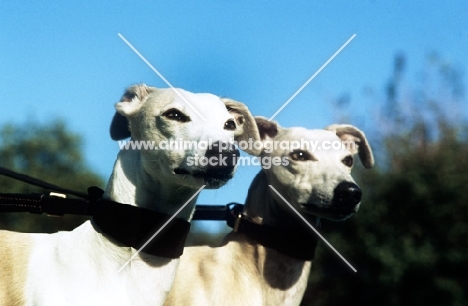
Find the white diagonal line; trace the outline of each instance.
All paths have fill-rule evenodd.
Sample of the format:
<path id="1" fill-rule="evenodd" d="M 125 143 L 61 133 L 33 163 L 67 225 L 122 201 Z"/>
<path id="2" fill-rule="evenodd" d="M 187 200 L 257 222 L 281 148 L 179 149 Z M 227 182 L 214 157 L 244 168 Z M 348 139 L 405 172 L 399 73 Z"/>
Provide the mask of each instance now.
<path id="1" fill-rule="evenodd" d="M 137 252 L 133 254 L 129 260 L 117 271 L 118 273 L 132 261 L 141 251 L 144 248 L 165 228 L 175 217 L 180 211 L 186 207 L 195 196 L 197 196 L 206 185 L 203 185 L 199 190 L 188 199 L 186 203 L 177 210 L 160 228 L 149 238 L 147 242 L 140 247 L 141 248 L 137 250 Z"/>
<path id="2" fill-rule="evenodd" d="M 335 252 L 354 272 L 358 272 L 357 271 L 340 253 L 322 236 L 305 218 L 287 201 L 272 185 L 268 185 L 285 203 L 289 205 L 289 206 L 306 224 Z"/>
<path id="3" fill-rule="evenodd" d="M 153 70 L 170 88 L 174 90 L 175 93 L 184 101 L 185 101 L 190 108 L 195 111 L 195 113 L 203 119 L 203 121 L 207 121 L 193 106 L 185 97 L 183 97 L 161 73 L 151 65 L 147 59 L 131 44 L 119 33 L 118 34 L 118 35 L 135 53 Z"/>
<path id="4" fill-rule="evenodd" d="M 314 75 L 313 75 L 295 92 L 274 114 L 269 120 L 270 121 L 275 118 L 278 114 L 280 112 L 310 83 L 334 58 L 347 46 L 356 35 L 357 34 L 353 34 L 348 40 L 345 44 L 344 44 L 326 61 Z"/>

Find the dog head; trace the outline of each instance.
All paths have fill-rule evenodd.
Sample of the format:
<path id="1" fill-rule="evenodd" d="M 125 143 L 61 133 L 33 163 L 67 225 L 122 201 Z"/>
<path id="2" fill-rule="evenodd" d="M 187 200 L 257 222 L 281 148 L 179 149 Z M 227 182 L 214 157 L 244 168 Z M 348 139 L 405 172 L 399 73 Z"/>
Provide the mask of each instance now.
<path id="1" fill-rule="evenodd" d="M 203 184 L 208 188 L 218 188 L 224 184 L 233 177 L 239 152 L 233 144 L 234 140 L 259 139 L 258 129 L 250 112 L 244 104 L 228 99 L 223 99 L 211 94 L 196 94 L 180 89 L 160 89 L 140 84 L 127 89 L 120 101 L 116 105 L 116 113 L 111 124 L 110 132 L 113 140 L 121 140 L 131 136 L 128 149 L 139 151 L 145 171 L 152 177 L 170 181 L 180 185 L 198 188 Z M 256 155 L 260 152 L 253 150 L 245 150 L 250 154 Z"/>
<path id="2" fill-rule="evenodd" d="M 256 119 L 263 145 L 263 151 L 261 155 L 263 171 L 266 173 L 268 182 L 290 203 L 299 211 L 319 217 L 337 221 L 347 219 L 359 209 L 361 198 L 361 191 L 351 176 L 351 170 L 354 164 L 354 155 L 358 155 L 363 165 L 367 168 L 373 167 L 374 161 L 372 151 L 364 133 L 352 125 L 333 125 L 321 130 L 311 130 L 297 127 L 293 128 L 282 128 L 275 123 L 260 117 Z M 275 195 L 277 202 L 284 205 L 284 201 Z M 275 158 L 277 165 L 268 167 L 267 161 L 270 165 Z"/>

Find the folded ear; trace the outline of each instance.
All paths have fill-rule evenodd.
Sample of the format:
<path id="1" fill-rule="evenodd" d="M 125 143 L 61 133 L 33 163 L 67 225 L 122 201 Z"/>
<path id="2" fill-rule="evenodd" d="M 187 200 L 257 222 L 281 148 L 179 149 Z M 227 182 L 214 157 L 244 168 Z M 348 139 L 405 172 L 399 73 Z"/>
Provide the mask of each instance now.
<path id="1" fill-rule="evenodd" d="M 249 141 L 250 138 L 254 142 L 259 141 L 260 138 L 257 126 L 253 117 L 246 105 L 242 103 L 226 98 L 220 99 L 223 101 L 229 113 L 230 113 L 234 116 L 236 123 L 236 129 L 234 133 L 234 137 L 237 142 L 244 141 Z M 245 151 L 249 154 L 257 156 L 261 153 L 261 150 L 255 149 L 255 146 L 249 147 Z"/>
<path id="2" fill-rule="evenodd" d="M 264 149 L 269 147 L 272 148 L 271 144 L 278 133 L 280 128 L 278 124 L 276 122 L 270 121 L 267 118 L 259 116 L 256 116 L 255 119 L 260 136 L 262 151 L 262 153 Z M 268 147 L 267 145 L 268 142 Z"/>
<path id="3" fill-rule="evenodd" d="M 255 119 L 260 136 L 260 139 L 263 141 L 274 138 L 278 133 L 279 126 L 276 122 L 270 121 L 266 118 L 261 116 L 256 116 Z"/>
<path id="4" fill-rule="evenodd" d="M 352 144 L 350 147 L 352 154 L 358 154 L 363 165 L 367 168 L 371 168 L 374 164 L 374 160 L 372 151 L 370 146 L 363 132 L 355 127 L 351 125 L 343 124 L 335 124 L 327 127 L 325 129 L 336 133 L 337 136 L 343 141 L 350 141 L 354 142 L 354 147 Z"/>
<path id="5" fill-rule="evenodd" d="M 141 107 L 146 96 L 151 92 L 151 88 L 144 84 L 140 84 L 127 88 L 120 101 L 115 105 L 116 111 L 112 120 L 110 128 L 110 132 L 112 140 L 121 140 L 126 138 L 131 137 L 131 133 L 129 129 L 129 123 L 126 117 L 131 116 L 137 113 Z"/>

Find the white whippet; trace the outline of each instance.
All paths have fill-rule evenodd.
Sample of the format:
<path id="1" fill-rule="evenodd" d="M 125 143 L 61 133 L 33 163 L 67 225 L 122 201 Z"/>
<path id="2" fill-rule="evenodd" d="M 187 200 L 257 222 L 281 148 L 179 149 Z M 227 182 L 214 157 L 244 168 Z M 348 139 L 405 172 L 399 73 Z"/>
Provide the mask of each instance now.
<path id="1" fill-rule="evenodd" d="M 194 94 L 177 88 L 182 98 L 171 89 L 159 89 L 142 84 L 130 87 L 116 105 L 117 112 L 111 127 L 111 135 L 117 139 L 131 135 L 133 141 L 153 141 L 156 146 L 164 142 L 186 140 L 206 143 L 198 148 L 194 143 L 190 149 L 180 147 L 167 150 L 121 150 L 118 156 L 104 194 L 104 198 L 161 213 L 172 215 L 204 185 L 208 188 L 219 188 L 234 175 L 235 162 L 229 162 L 238 152 L 234 147 L 222 145 L 234 138 L 238 140 L 259 139 L 258 131 L 254 120 L 247 108 L 241 103 L 208 94 Z M 48 305 L 162 305 L 171 287 L 179 260 L 149 254 L 142 252 L 120 271 L 121 267 L 138 251 L 134 248 L 124 245 L 104 231 L 95 218 L 72 231 L 52 234 L 35 234 L 0 231 L 0 305 Z M 194 162 L 190 163 L 188 158 L 213 157 L 219 154 L 228 159 L 225 163 L 202 166 Z M 196 197 L 177 215 L 184 220 L 190 220 Z M 125 229 L 126 223 L 125 214 L 120 226 L 114 226 L 114 230 Z M 210 142 L 218 144 L 220 148 L 207 148 L 206 144 Z M 181 237 L 168 237 L 176 241 Z M 127 220 L 134 223 L 139 221 Z"/>
<path id="2" fill-rule="evenodd" d="M 270 154 L 264 151 L 261 156 L 263 167 L 250 186 L 243 213 L 236 221 L 235 230 L 226 236 L 222 246 L 213 248 L 206 246 L 189 247 L 185 248 L 172 289 L 166 301 L 165 306 L 180 305 L 256 305 L 299 305 L 305 291 L 317 240 L 316 236 L 291 209 L 269 186 L 273 186 L 293 207 L 312 222 L 316 222 L 319 217 L 338 221 L 349 217 L 358 210 L 362 193 L 351 176 L 354 154 L 358 153 L 363 165 L 368 168 L 373 165 L 373 156 L 369 145 L 363 133 L 352 125 L 333 125 L 323 130 L 310 130 L 302 128 L 283 128 L 263 118 L 256 118 L 265 149 L 269 148 Z M 350 141 L 356 146 L 348 149 L 342 140 Z M 269 166 L 276 157 L 276 165 Z"/>

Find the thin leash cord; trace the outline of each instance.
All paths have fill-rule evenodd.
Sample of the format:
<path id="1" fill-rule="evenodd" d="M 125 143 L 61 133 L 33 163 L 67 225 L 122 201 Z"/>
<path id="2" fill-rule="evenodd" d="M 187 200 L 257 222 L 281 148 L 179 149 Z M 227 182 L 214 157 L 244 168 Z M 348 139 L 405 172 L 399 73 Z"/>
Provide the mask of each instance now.
<path id="1" fill-rule="evenodd" d="M 60 187 L 38 179 L 31 177 L 27 175 L 15 172 L 6 168 L 0 167 L 0 175 L 3 175 L 23 182 L 31 185 L 59 192 L 76 196 L 82 198 L 87 199 L 89 194 L 85 193 L 76 191 Z"/>
<path id="2" fill-rule="evenodd" d="M 21 194 L 1 193 L 0 191 L 0 212 L 27 212 L 40 213 L 42 212 L 41 203 L 43 199 L 43 195 L 35 194 Z M 73 195 L 88 201 L 93 197 L 88 194 L 60 187 L 38 179 L 1 167 L 0 168 L 0 174 L 23 182 L 31 185 L 58 192 L 70 195 Z M 226 220 L 229 213 L 229 206 L 233 203 L 226 205 L 196 205 L 196 210 L 193 217 L 193 220 L 215 220 L 219 221 Z"/>

